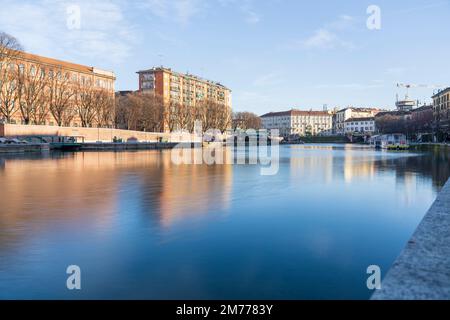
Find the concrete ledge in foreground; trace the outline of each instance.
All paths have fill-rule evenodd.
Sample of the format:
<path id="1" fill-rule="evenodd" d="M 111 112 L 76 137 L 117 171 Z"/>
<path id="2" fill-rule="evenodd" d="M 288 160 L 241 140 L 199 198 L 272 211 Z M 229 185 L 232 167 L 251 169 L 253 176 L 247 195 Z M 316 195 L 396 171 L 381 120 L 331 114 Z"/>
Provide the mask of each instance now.
<path id="1" fill-rule="evenodd" d="M 396 299 L 409 300 L 423 299 L 428 300 L 435 300 L 450 299 L 450 179 L 441 191 L 436 200 L 422 221 L 403 251 L 388 272 L 382 283 L 382 289 L 375 292 L 371 300 L 392 300 Z"/>

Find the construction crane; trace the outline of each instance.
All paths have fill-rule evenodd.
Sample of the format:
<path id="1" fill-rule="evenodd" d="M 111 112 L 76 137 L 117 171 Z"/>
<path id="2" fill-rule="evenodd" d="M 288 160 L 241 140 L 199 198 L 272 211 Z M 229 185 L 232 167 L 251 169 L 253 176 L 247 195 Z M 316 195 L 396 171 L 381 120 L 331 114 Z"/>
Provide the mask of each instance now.
<path id="1" fill-rule="evenodd" d="M 397 87 L 400 88 L 400 87 L 405 88 L 406 88 L 406 101 L 409 97 L 409 89 L 412 88 L 422 88 L 435 89 L 439 89 L 447 87 L 444 85 L 437 85 L 419 84 L 411 84 L 397 83 Z"/>

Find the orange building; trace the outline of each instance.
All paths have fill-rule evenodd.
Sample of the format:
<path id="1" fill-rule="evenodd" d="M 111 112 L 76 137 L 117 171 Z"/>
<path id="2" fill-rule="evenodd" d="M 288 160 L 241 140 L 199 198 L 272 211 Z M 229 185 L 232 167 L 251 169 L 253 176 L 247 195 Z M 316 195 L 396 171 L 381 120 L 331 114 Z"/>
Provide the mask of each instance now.
<path id="1" fill-rule="evenodd" d="M 40 81 L 50 78 L 55 79 L 55 81 L 66 81 L 70 86 L 74 87 L 79 85 L 96 89 L 100 89 L 110 94 L 112 99 L 114 99 L 114 83 L 116 78 L 114 73 L 96 68 L 58 60 L 23 52 L 17 52 L 17 54 L 7 61 L 0 61 L 0 69 L 1 81 L 5 82 L 9 79 L 14 79 L 8 77 L 8 70 L 15 70 L 19 74 L 27 74 Z M 11 92 L 9 98 L 4 92 L 13 89 L 17 86 L 9 86 L 4 84 L 0 88 L 3 94 L 0 97 L 0 110 L 0 121 L 4 122 L 9 118 L 8 122 L 15 124 L 27 124 L 18 104 L 22 103 L 18 97 L 17 92 Z M 51 112 L 45 112 L 45 116 L 37 123 L 31 120 L 28 124 L 49 125 L 58 125 Z M 66 126 L 73 126 L 77 127 L 82 125 L 78 115 L 75 112 L 74 115 Z M 48 95 L 50 90 L 42 90 L 44 95 Z M 6 103 L 11 104 L 6 108 L 4 107 Z M 77 100 L 73 97 L 73 101 Z"/>
<path id="2" fill-rule="evenodd" d="M 162 97 L 166 107 L 172 102 L 194 107 L 198 105 L 203 101 L 208 100 L 221 104 L 231 109 L 231 90 L 219 83 L 201 78 L 190 74 L 183 74 L 175 72 L 168 68 L 160 67 L 155 67 L 148 70 L 138 71 L 139 77 L 139 91 L 145 93 L 151 93 L 156 94 Z M 165 127 L 165 131 L 169 130 Z"/>

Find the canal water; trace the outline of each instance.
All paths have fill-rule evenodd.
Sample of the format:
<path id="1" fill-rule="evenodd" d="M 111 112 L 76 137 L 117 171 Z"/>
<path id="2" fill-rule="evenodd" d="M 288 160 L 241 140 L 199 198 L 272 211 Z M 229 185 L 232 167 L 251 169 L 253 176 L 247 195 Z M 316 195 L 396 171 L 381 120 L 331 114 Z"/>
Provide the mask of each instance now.
<path id="1" fill-rule="evenodd" d="M 301 145 L 280 147 L 279 172 L 275 175 L 263 177 L 259 166 L 246 164 L 236 165 L 175 165 L 171 160 L 171 151 L 98 152 L 13 156 L 0 156 L 0 298 L 5 299 L 263 299 L 368 299 L 371 294 L 366 285 L 368 265 L 378 265 L 385 273 L 402 249 L 450 175 L 449 154 L 441 151 L 411 152 L 384 152 L 351 145 Z M 66 268 L 75 264 L 81 268 L 81 290 L 68 291 Z"/>

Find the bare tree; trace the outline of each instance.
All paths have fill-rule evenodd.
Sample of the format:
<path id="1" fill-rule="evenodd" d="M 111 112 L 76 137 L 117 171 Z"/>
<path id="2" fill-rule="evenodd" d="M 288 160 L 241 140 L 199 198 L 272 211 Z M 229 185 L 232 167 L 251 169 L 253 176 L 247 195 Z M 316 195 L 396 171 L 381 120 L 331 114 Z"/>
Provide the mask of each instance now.
<path id="1" fill-rule="evenodd" d="M 163 131 L 164 109 L 163 99 L 161 96 L 152 94 L 143 94 L 144 102 L 142 113 L 142 130 L 150 132 L 159 132 Z"/>
<path id="2" fill-rule="evenodd" d="M 120 96 L 116 101 L 115 115 L 116 123 L 116 127 L 129 130 L 141 130 L 142 126 L 143 116 L 144 100 L 142 94 L 138 93 L 133 93 L 125 96 Z"/>
<path id="3" fill-rule="evenodd" d="M 115 118 L 114 113 L 114 99 L 112 95 L 107 91 L 103 89 L 96 90 L 96 98 L 95 96 L 96 104 L 96 109 L 97 122 L 99 127 L 111 127 L 113 124 L 113 119 Z"/>
<path id="4" fill-rule="evenodd" d="M 58 126 L 68 126 L 74 117 L 75 116 L 74 103 L 76 93 L 75 84 L 71 82 L 69 74 L 62 75 L 62 70 L 59 70 L 56 76 L 52 75 L 46 78 L 48 103 L 49 110 L 56 122 Z M 61 76 L 57 75 L 61 74 Z"/>
<path id="5" fill-rule="evenodd" d="M 0 31 L 0 64 L 4 63 L 8 63 L 11 61 L 16 59 L 17 55 L 19 55 L 21 50 L 23 52 L 23 48 L 19 41 L 14 37 L 4 32 Z"/>
<path id="6" fill-rule="evenodd" d="M 0 110 L 1 114 L 8 123 L 10 122 L 19 109 L 18 106 L 18 96 L 17 91 L 18 85 L 18 81 L 15 68 L 13 64 L 6 65 L 0 65 Z"/>
<path id="7" fill-rule="evenodd" d="M 257 130 L 261 128 L 262 126 L 261 118 L 255 114 L 250 112 L 237 112 L 233 114 L 233 129 L 236 130 L 237 128 L 245 130 L 249 129 L 253 129 Z"/>
<path id="8" fill-rule="evenodd" d="M 17 77 L 17 71 L 15 67 L 15 61 L 17 57 L 23 49 L 18 40 L 12 36 L 6 33 L 0 31 L 0 115 L 4 117 L 7 122 L 10 122 L 12 118 L 18 110 L 17 93 L 17 88 L 18 84 Z"/>
<path id="9" fill-rule="evenodd" d="M 84 82 L 80 82 L 77 84 L 75 97 L 76 103 L 76 111 L 80 119 L 82 127 L 92 127 L 96 118 L 97 114 L 97 101 L 96 101 L 98 94 L 97 89 L 93 87 L 91 81 L 87 80 L 89 81 Z"/>
<path id="10" fill-rule="evenodd" d="M 127 108 L 128 96 L 118 95 L 115 99 L 115 110 L 114 115 L 115 127 L 121 129 L 127 129 Z"/>
<path id="11" fill-rule="evenodd" d="M 32 65 L 27 67 L 22 64 L 17 64 L 17 76 L 18 82 L 17 92 L 20 112 L 24 123 L 28 124 L 32 122 L 36 124 L 44 123 L 49 113 L 48 100 L 46 94 L 46 82 L 45 75 L 41 67 Z"/>

